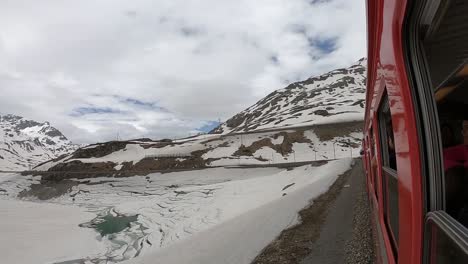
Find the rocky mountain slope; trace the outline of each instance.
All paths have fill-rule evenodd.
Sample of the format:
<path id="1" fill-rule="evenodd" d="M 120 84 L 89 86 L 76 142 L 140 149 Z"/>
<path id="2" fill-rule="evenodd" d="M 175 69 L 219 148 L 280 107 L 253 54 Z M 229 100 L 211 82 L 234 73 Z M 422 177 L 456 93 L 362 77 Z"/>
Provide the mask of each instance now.
<path id="1" fill-rule="evenodd" d="M 148 174 L 152 171 L 182 169 L 194 169 L 219 166 L 260 165 L 272 165 L 282 163 L 293 163 L 349 157 L 359 155 L 364 105 L 366 60 L 362 59 L 349 68 L 335 70 L 317 77 L 310 78 L 301 82 L 294 83 L 283 89 L 277 90 L 247 109 L 236 115 L 218 127 L 210 134 L 178 140 L 144 140 L 116 141 L 91 145 L 80 149 L 71 154 L 35 167 L 39 171 L 47 171 L 42 180 L 60 180 L 64 178 L 117 175 L 123 176 Z"/>
<path id="2" fill-rule="evenodd" d="M 250 107 L 231 118 L 212 131 L 212 133 L 222 133 L 241 132 L 284 127 L 303 126 L 327 123 L 337 123 L 345 121 L 355 121 L 363 119 L 365 93 L 367 60 L 364 58 L 347 68 L 337 69 L 321 75 L 299 82 L 293 83 L 282 89 L 276 90 Z"/>
<path id="3" fill-rule="evenodd" d="M 53 127 L 47 122 L 41 123 L 14 115 L 9 114 L 5 115 L 0 115 L 0 170 L 7 171 L 25 170 L 48 160 L 53 159 L 65 154 L 75 151 L 78 147 L 70 142 L 60 131 Z"/>

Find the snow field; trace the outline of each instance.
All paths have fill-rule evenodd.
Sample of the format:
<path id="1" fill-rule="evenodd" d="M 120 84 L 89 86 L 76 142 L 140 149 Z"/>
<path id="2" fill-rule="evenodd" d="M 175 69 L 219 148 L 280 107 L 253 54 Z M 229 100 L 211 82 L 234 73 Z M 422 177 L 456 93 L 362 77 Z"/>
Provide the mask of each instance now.
<path id="1" fill-rule="evenodd" d="M 303 166 L 290 170 L 275 168 L 238 169 L 218 168 L 161 174 L 157 173 L 146 176 L 137 176 L 126 178 L 111 178 L 103 177 L 91 179 L 91 184 L 81 184 L 74 186 L 71 192 L 46 202 L 36 203 L 14 200 L 17 194 L 31 184 L 39 182 L 37 177 L 27 177 L 11 174 L 0 176 L 0 188 L 6 191 L 0 193 L 0 203 L 24 203 L 38 205 L 37 210 L 51 210 L 51 213 L 36 214 L 34 223 L 22 222 L 23 216 L 28 214 L 22 206 L 7 206 L 7 211 L 13 211 L 12 216 L 22 227 L 43 222 L 52 225 L 63 218 L 57 215 L 60 210 L 79 220 L 60 223 L 73 232 L 64 231 L 60 225 L 43 229 L 39 228 L 34 233 L 37 238 L 30 240 L 31 247 L 41 248 L 40 242 L 43 237 L 77 237 L 76 241 L 61 244 L 60 251 L 66 252 L 82 242 L 88 245 L 100 244 L 89 248 L 84 246 L 66 259 L 51 253 L 44 254 L 46 261 L 67 260 L 82 258 L 104 264 L 105 258 L 117 261 L 134 259 L 138 263 L 153 263 L 155 258 L 165 263 L 247 263 L 270 241 L 283 229 L 297 221 L 297 211 L 307 205 L 308 201 L 326 191 L 339 175 L 348 169 L 351 163 L 350 159 L 330 161 L 321 167 Z M 102 237 L 91 228 L 79 228 L 78 224 L 89 222 L 92 218 L 110 211 L 115 214 L 138 215 L 138 220 L 125 230 L 115 235 Z M 10 251 L 11 258 L 16 258 L 24 248 L 10 246 L 7 241 L 3 241 L 3 249 Z M 250 241 L 240 240 L 242 235 L 250 234 Z M 23 236 L 28 236 L 32 231 L 25 227 Z M 191 255 L 201 262 L 190 262 Z M 219 237 L 224 237 L 224 242 L 219 241 Z M 23 263 L 34 263 L 25 259 Z M 14 232 L 21 233 L 21 227 Z M 223 262 L 224 258 L 228 258 L 229 262 Z M 204 250 L 197 253 L 192 250 Z M 212 262 L 203 262 L 212 258 Z M 231 247 L 246 244 L 237 248 Z M 92 238 L 93 242 L 85 242 Z M 228 246 L 222 251 L 223 245 Z"/>
<path id="2" fill-rule="evenodd" d="M 91 229 L 79 228 L 79 224 L 90 220 L 95 217 L 95 214 L 87 212 L 85 208 L 76 207 L 50 203 L 37 203 L 24 201 L 0 199 L 0 214 L 2 217 L 0 228 L 0 251 L 2 263 L 14 263 L 18 264 L 41 263 L 49 263 L 90 257 L 95 258 L 105 250 L 104 246 L 98 239 L 98 234 Z"/>
<path id="3" fill-rule="evenodd" d="M 309 204 L 310 200 L 327 191 L 339 175 L 349 169 L 351 160 L 338 160 L 318 168 L 313 168 L 306 166 L 298 168 L 288 177 L 282 177 L 281 173 L 267 179 L 262 191 L 252 193 L 252 189 L 260 187 L 248 187 L 237 190 L 242 198 L 230 195 L 225 195 L 217 200 L 220 207 L 227 208 L 221 211 L 230 216 L 210 228 L 198 232 L 186 239 L 178 241 L 160 250 L 148 252 L 140 258 L 133 259 L 124 263 L 137 263 L 146 264 L 153 263 L 156 258 L 160 263 L 175 264 L 201 264 L 230 263 L 235 264 L 250 263 L 260 251 L 286 228 L 293 225 L 299 221 L 297 212 Z"/>

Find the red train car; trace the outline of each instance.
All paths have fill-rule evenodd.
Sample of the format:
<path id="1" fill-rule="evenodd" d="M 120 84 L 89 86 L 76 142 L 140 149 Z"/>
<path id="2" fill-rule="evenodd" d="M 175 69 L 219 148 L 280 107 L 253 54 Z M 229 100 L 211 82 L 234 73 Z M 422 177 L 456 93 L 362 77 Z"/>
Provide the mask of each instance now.
<path id="1" fill-rule="evenodd" d="M 468 67 L 468 1 L 464 0 L 367 0 L 368 48 L 368 66 L 367 93 L 363 147 L 364 153 L 363 157 L 370 203 L 372 210 L 378 263 L 468 263 Z"/>

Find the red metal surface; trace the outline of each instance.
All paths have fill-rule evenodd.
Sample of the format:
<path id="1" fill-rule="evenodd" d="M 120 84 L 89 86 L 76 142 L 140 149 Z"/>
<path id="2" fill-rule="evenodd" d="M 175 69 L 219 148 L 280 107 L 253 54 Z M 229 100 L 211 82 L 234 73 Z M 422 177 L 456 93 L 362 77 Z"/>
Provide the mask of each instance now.
<path id="1" fill-rule="evenodd" d="M 402 34 L 403 21 L 405 17 L 406 0 L 367 0 L 368 26 L 368 73 L 367 94 L 365 118 L 365 138 L 367 138 L 372 125 L 377 149 L 377 164 L 378 168 L 377 182 L 373 183 L 371 179 L 366 182 L 378 185 L 378 196 L 382 197 L 382 165 L 377 115 L 377 110 L 381 102 L 382 96 L 386 88 L 390 104 L 397 156 L 399 204 L 399 230 L 398 253 L 394 255 L 390 242 L 390 234 L 385 224 L 383 213 L 383 198 L 377 201 L 372 188 L 368 187 L 370 197 L 378 207 L 373 209 L 379 220 L 378 227 L 381 229 L 389 263 L 416 263 L 421 263 L 422 249 L 422 229 L 423 217 L 421 163 L 419 153 L 414 104 L 405 67 Z M 371 171 L 368 167 L 368 177 L 371 178 Z M 373 157 L 366 157 L 370 161 Z"/>

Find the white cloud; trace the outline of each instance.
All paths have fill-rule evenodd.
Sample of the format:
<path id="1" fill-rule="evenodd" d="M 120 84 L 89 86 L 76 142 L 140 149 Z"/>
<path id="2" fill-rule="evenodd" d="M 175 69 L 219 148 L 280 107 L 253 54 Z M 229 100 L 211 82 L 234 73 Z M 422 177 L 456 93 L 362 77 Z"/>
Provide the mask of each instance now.
<path id="1" fill-rule="evenodd" d="M 0 112 L 14 113 L 39 120 L 48 120 L 74 141 L 87 142 L 112 139 L 118 132 L 123 137 L 153 136 L 158 137 L 185 135 L 203 125 L 209 120 L 225 119 L 247 107 L 270 92 L 292 82 L 338 67 L 345 66 L 365 55 L 365 14 L 364 1 L 335 0 L 325 1 L 291 0 L 226 1 L 216 0 L 164 0 L 156 1 L 144 0 L 128 1 L 106 0 L 58 1 L 49 0 L 35 1 L 18 0 L 0 2 Z M 326 52 L 319 44 L 334 39 L 332 52 Z M 124 102 L 124 98 L 155 105 L 153 108 Z M 77 109 L 87 109 L 102 109 L 102 112 L 77 114 Z"/>

